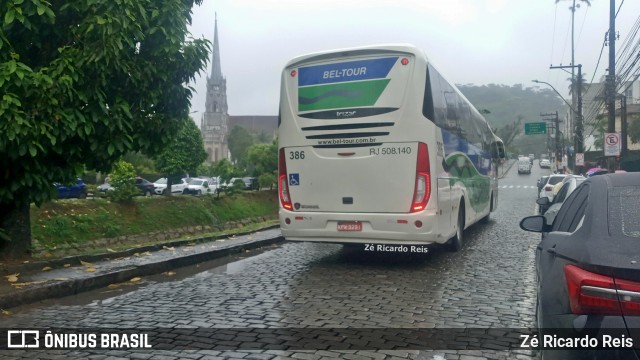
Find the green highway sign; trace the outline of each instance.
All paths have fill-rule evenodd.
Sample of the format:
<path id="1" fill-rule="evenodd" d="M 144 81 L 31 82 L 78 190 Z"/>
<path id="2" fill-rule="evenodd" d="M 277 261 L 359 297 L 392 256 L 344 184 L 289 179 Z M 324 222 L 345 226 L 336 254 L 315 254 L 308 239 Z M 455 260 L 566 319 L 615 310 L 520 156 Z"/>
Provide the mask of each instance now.
<path id="1" fill-rule="evenodd" d="M 547 132 L 546 126 L 546 122 L 538 122 L 534 123 L 525 123 L 525 135 L 544 134 L 548 133 Z"/>

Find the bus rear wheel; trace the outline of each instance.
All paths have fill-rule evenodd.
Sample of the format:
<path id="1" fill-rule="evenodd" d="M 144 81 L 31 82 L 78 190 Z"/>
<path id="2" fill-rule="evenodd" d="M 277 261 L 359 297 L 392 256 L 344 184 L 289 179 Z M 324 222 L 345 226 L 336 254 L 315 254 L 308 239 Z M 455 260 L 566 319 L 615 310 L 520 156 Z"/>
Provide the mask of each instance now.
<path id="1" fill-rule="evenodd" d="M 464 207 L 463 202 L 461 202 L 458 213 L 458 217 L 456 234 L 453 238 L 449 240 L 448 244 L 448 248 L 450 251 L 457 252 L 462 248 L 464 239 L 463 240 L 464 222 L 465 216 L 464 211 Z"/>

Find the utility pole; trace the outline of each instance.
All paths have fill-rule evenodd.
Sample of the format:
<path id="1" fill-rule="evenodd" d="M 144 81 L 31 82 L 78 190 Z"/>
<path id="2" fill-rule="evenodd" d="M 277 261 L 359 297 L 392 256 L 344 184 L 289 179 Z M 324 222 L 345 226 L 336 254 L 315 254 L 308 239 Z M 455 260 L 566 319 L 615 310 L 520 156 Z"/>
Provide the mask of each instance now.
<path id="1" fill-rule="evenodd" d="M 624 159 L 628 152 L 627 145 L 628 147 L 627 140 L 628 133 L 627 112 L 627 97 L 624 95 L 620 95 L 621 103 L 620 109 L 621 117 L 621 149 L 620 158 Z"/>
<path id="2" fill-rule="evenodd" d="M 540 113 L 540 116 L 544 118 L 542 120 L 549 122 L 552 122 L 553 125 L 547 127 L 555 129 L 555 148 L 556 166 L 556 170 L 558 167 L 558 160 L 562 161 L 562 153 L 559 136 L 560 132 L 560 128 L 559 124 L 560 122 L 557 110 L 555 113 Z"/>
<path id="3" fill-rule="evenodd" d="M 609 64 L 607 82 L 607 97 L 608 121 L 608 133 L 615 133 L 615 99 L 616 95 L 615 84 L 616 83 L 615 60 L 615 0 L 610 0 L 610 24 L 608 36 L 609 54 Z M 609 157 L 608 162 L 608 167 L 610 172 L 614 172 L 616 168 L 615 159 L 614 157 Z"/>

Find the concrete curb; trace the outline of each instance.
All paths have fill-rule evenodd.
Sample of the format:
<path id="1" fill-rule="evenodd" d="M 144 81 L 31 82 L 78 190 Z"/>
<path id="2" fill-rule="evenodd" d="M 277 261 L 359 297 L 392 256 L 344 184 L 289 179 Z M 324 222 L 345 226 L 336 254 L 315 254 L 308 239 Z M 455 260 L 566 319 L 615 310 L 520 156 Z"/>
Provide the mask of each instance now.
<path id="1" fill-rule="evenodd" d="M 229 245 L 196 254 L 187 254 L 177 257 L 124 268 L 107 273 L 81 279 L 65 280 L 49 284 L 44 284 L 30 288 L 17 289 L 9 294 L 0 294 L 0 309 L 5 309 L 49 299 L 72 295 L 108 286 L 108 285 L 127 281 L 134 277 L 142 277 L 157 274 L 168 270 L 187 266 L 227 256 L 233 254 L 274 244 L 285 241 L 283 237 L 277 235 L 276 237 Z M 76 256 L 52 261 L 40 262 L 24 265 L 33 265 L 33 268 L 40 269 L 42 266 L 64 264 L 70 261 L 94 261 L 103 259 L 129 255 L 138 252 L 161 250 L 163 246 L 180 246 L 197 242 L 201 243 L 231 237 L 231 235 L 226 236 L 206 237 L 188 240 L 184 240 L 132 249 L 117 253 L 102 254 L 93 256 Z M 239 236 L 252 234 L 258 231 L 278 228 L 279 224 L 261 229 L 234 235 Z"/>
<path id="2" fill-rule="evenodd" d="M 275 224 L 250 231 L 246 231 L 232 234 L 223 234 L 215 236 L 206 236 L 187 239 L 176 240 L 149 245 L 127 249 L 122 251 L 89 255 L 77 255 L 56 259 L 35 261 L 24 264 L 6 265 L 0 267 L 0 273 L 10 274 L 37 271 L 47 266 L 54 268 L 61 267 L 65 264 L 78 265 L 81 261 L 90 262 L 95 262 L 110 258 L 131 256 L 136 253 L 141 253 L 149 251 L 156 251 L 161 250 L 165 247 L 178 247 L 192 244 L 196 244 L 230 238 L 233 236 L 242 236 L 251 234 L 256 232 L 279 228 L 279 224 Z"/>

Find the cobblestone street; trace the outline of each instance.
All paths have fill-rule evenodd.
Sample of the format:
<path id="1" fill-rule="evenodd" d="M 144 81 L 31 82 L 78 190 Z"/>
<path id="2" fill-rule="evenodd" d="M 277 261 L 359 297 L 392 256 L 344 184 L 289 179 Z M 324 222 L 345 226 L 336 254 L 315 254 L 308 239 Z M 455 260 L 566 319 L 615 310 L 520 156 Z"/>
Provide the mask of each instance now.
<path id="1" fill-rule="evenodd" d="M 500 188 L 499 206 L 488 224 L 478 224 L 466 230 L 464 248 L 456 254 L 436 247 L 426 256 L 410 256 L 395 254 L 368 254 L 331 244 L 289 243 L 272 247 L 254 256 L 255 251 L 225 264 L 213 263 L 175 270 L 176 277 L 168 279 L 157 276 L 145 278 L 137 288 L 122 292 L 106 289 L 17 309 L 14 315 L 1 318 L 3 327 L 67 328 L 162 329 L 193 328 L 205 334 L 209 328 L 245 328 L 308 329 L 314 331 L 322 328 L 381 329 L 387 333 L 408 328 L 442 328 L 519 329 L 534 327 L 535 298 L 534 250 L 539 239 L 537 235 L 519 230 L 518 223 L 521 218 L 534 213 L 535 189 Z M 165 345 L 174 350 L 145 350 L 133 351 L 105 350 L 7 351 L 2 354 L 4 359 L 37 357 L 42 359 L 75 358 L 203 359 L 226 358 L 265 359 L 277 358 L 310 359 L 334 358 L 357 359 L 527 359 L 537 355 L 531 350 L 424 350 L 399 334 L 395 341 L 405 350 L 394 350 L 393 343 L 375 344 L 375 335 L 360 342 L 353 339 L 341 348 L 332 345 L 337 340 L 331 336 L 314 340 L 314 346 L 326 342 L 325 350 L 303 350 L 293 351 L 251 346 L 252 338 L 233 337 L 225 340 L 214 334 L 211 338 L 202 337 L 192 342 L 172 342 L 170 335 Z M 533 175 L 519 176 L 513 168 L 500 185 L 533 186 L 539 169 L 534 168 Z"/>

